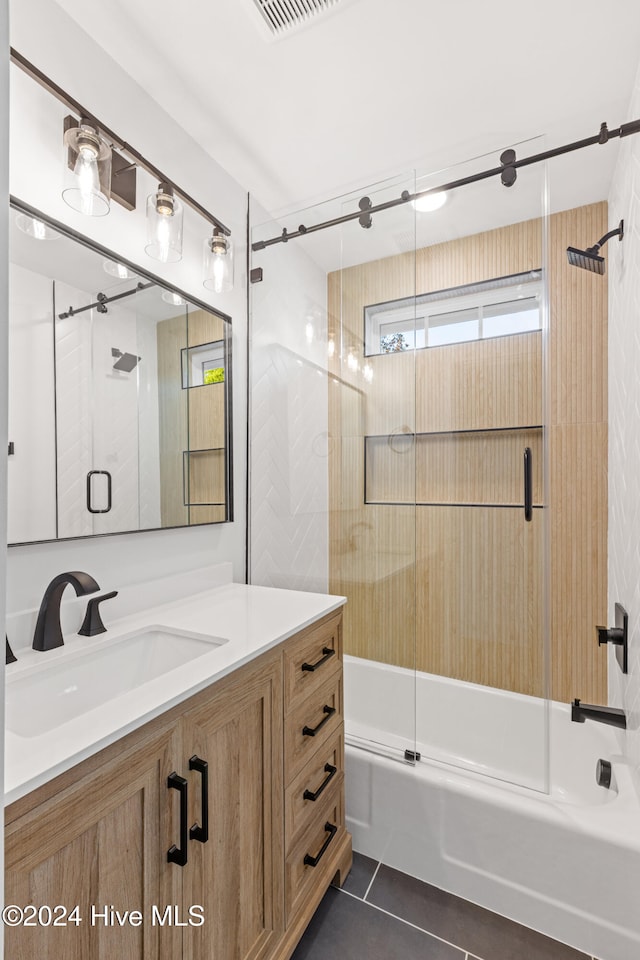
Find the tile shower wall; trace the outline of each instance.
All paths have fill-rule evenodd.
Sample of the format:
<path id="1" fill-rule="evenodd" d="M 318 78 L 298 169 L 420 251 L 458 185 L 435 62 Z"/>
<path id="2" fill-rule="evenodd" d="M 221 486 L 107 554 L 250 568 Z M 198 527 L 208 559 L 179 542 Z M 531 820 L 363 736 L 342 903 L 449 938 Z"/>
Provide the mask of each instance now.
<path id="1" fill-rule="evenodd" d="M 275 246 L 259 259 L 264 271 L 263 281 L 251 287 L 250 454 L 250 552 L 249 583 L 321 592 L 328 590 L 328 470 L 326 274 L 305 253 L 300 245 Z"/>
<path id="2" fill-rule="evenodd" d="M 627 713 L 627 731 L 620 734 L 623 751 L 640 771 L 640 499 L 638 495 L 638 479 L 640 475 L 640 311 L 640 136 L 636 135 L 622 141 L 609 199 L 609 229 L 616 227 L 621 218 L 625 223 L 624 239 L 620 244 L 616 238 L 607 244 L 606 255 L 609 280 L 609 623 L 613 625 L 613 607 L 617 600 L 628 609 L 630 630 L 629 673 L 622 676 L 611 649 L 609 653 L 609 698 L 611 704 L 622 707 Z M 640 116 L 640 69 L 626 116 L 629 120 Z"/>

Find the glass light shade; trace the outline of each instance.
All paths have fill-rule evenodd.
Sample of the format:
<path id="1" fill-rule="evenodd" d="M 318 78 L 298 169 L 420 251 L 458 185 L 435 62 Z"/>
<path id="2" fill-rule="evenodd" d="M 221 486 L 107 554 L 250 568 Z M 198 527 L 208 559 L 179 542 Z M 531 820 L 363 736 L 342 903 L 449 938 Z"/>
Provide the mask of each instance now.
<path id="1" fill-rule="evenodd" d="M 216 293 L 230 292 L 233 288 L 234 276 L 233 244 L 230 238 L 224 235 L 219 229 L 215 228 L 212 236 L 206 239 L 204 245 L 203 280 L 203 287 Z"/>
<path id="2" fill-rule="evenodd" d="M 147 198 L 146 214 L 147 230 L 147 243 L 145 251 L 150 257 L 164 263 L 177 262 L 182 259 L 183 225 L 183 206 L 166 184 L 160 184 L 158 191 Z"/>
<path id="3" fill-rule="evenodd" d="M 17 215 L 15 222 L 17 227 L 24 233 L 38 240 L 58 239 L 60 234 L 42 221 L 37 218 L 26 215 L 21 213 Z"/>
<path id="4" fill-rule="evenodd" d="M 121 280 L 137 278 L 138 275 L 124 265 L 115 261 L 109 260 L 105 260 L 103 263 L 103 270 L 109 275 Z"/>
<path id="5" fill-rule="evenodd" d="M 174 306 L 183 306 L 186 304 L 186 300 L 176 293 L 169 291 L 164 291 L 162 294 L 162 300 L 167 303 Z"/>
<path id="6" fill-rule="evenodd" d="M 103 216 L 108 214 L 110 206 L 111 172 L 112 150 L 95 128 L 82 120 L 78 127 L 68 129 L 64 134 L 65 152 L 65 185 L 62 192 L 63 199 L 72 209 L 89 216 Z"/>

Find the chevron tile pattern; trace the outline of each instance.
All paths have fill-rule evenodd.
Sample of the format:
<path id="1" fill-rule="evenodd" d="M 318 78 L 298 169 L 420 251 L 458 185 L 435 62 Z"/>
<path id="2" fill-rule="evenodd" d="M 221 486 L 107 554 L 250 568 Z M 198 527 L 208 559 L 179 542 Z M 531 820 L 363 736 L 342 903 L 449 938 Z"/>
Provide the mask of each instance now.
<path id="1" fill-rule="evenodd" d="M 621 747 L 640 773 L 640 497 L 638 493 L 640 473 L 640 138 L 636 135 L 622 141 L 609 201 L 609 228 L 615 227 L 622 218 L 625 223 L 624 240 L 620 243 L 615 239 L 607 244 L 606 258 L 609 275 L 609 522 L 608 554 L 609 574 L 609 623 L 613 624 L 613 606 L 616 601 L 622 603 L 629 613 L 630 643 L 629 674 L 623 676 L 610 649 L 609 654 L 609 700 L 611 704 L 622 707 L 627 715 L 627 730 L 620 733 Z M 631 118 L 640 116 L 640 71 L 627 115 Z"/>

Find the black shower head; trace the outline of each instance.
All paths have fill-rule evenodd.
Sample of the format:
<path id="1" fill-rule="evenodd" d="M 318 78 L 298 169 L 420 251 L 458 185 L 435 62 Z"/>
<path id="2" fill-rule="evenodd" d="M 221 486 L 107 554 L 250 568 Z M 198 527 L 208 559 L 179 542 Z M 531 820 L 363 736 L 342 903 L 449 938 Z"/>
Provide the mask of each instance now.
<path id="1" fill-rule="evenodd" d="M 599 275 L 604 275 L 605 271 L 605 258 L 599 255 L 600 248 L 610 239 L 614 236 L 618 236 L 620 242 L 623 238 L 624 230 L 624 221 L 621 220 L 618 228 L 611 231 L 604 236 L 593 246 L 583 250 L 572 247 L 567 248 L 567 257 L 570 265 L 576 266 Z"/>
<path id="2" fill-rule="evenodd" d="M 113 365 L 113 369 L 123 371 L 128 373 L 134 369 L 141 359 L 142 358 L 127 352 L 123 353 L 117 348 L 112 348 L 112 356 L 117 358 Z"/>
<path id="3" fill-rule="evenodd" d="M 584 251 L 571 247 L 567 247 L 567 255 L 569 264 L 602 275 L 605 273 L 605 262 L 604 257 L 598 255 L 599 244 Z"/>

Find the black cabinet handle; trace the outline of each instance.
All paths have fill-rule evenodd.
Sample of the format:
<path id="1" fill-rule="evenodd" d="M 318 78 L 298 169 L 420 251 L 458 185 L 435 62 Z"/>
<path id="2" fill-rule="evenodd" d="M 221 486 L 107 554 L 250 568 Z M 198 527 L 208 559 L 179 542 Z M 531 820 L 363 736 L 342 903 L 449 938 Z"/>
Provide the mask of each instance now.
<path id="1" fill-rule="evenodd" d="M 324 770 L 328 775 L 319 787 L 314 793 L 306 788 L 303 794 L 303 799 L 315 802 L 325 789 L 336 774 L 337 772 L 337 767 L 328 763 L 324 765 Z"/>
<path id="2" fill-rule="evenodd" d="M 328 833 L 328 835 L 316 857 L 314 857 L 307 853 L 304 858 L 304 864 L 313 867 L 317 866 L 317 865 L 326 851 L 333 838 L 337 832 L 338 826 L 326 821 L 324 830 Z"/>
<path id="3" fill-rule="evenodd" d="M 325 704 L 323 711 L 326 715 L 314 729 L 305 725 L 301 733 L 305 736 L 315 736 L 320 730 L 329 720 L 332 715 L 336 712 L 336 708 Z"/>
<path id="4" fill-rule="evenodd" d="M 87 473 L 86 492 L 86 502 L 87 510 L 93 514 L 102 514 L 110 512 L 112 505 L 112 478 L 110 472 L 105 470 L 92 470 Z M 107 477 L 107 505 L 106 509 L 94 509 L 92 506 L 92 475 L 103 475 Z"/>
<path id="5" fill-rule="evenodd" d="M 187 780 L 179 775 L 174 771 L 168 776 L 167 783 L 167 788 L 178 790 L 180 795 L 180 848 L 173 844 L 169 849 L 167 855 L 168 862 L 175 863 L 183 867 L 187 862 L 187 841 L 188 837 L 187 830 L 188 785 Z"/>
<path id="6" fill-rule="evenodd" d="M 524 511 L 525 521 L 530 522 L 532 519 L 532 501 L 533 495 L 532 472 L 532 453 L 531 448 L 526 447 L 524 453 Z"/>
<path id="7" fill-rule="evenodd" d="M 201 811 L 202 825 L 194 824 L 190 827 L 189 834 L 190 839 L 198 841 L 202 843 L 206 843 L 208 839 L 208 763 L 194 754 L 189 760 L 189 769 L 198 771 L 201 776 Z"/>
<path id="8" fill-rule="evenodd" d="M 335 649 L 326 647 L 323 647 L 322 652 L 323 655 L 315 664 L 303 663 L 301 668 L 304 673 L 304 671 L 313 672 L 317 669 L 335 654 Z"/>

